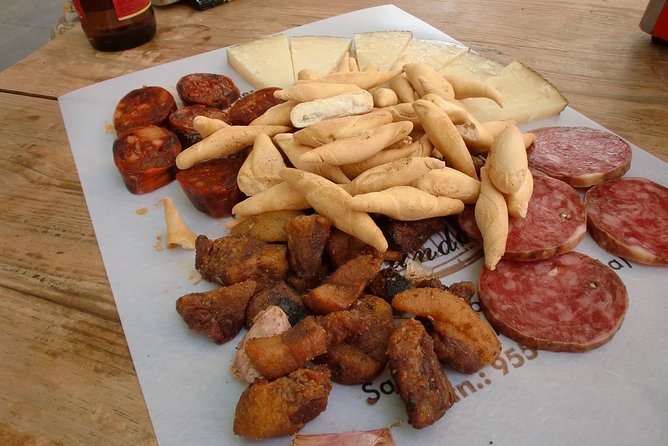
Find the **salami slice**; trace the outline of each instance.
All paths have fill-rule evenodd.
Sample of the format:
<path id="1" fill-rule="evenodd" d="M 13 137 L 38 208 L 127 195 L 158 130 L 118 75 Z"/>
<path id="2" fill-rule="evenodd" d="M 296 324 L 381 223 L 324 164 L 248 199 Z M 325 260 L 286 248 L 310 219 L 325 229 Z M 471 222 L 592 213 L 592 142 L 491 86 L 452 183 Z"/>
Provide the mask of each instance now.
<path id="1" fill-rule="evenodd" d="M 177 91 L 184 104 L 188 105 L 197 104 L 218 108 L 227 108 L 240 97 L 240 91 L 231 78 L 221 74 L 205 73 L 191 73 L 180 78 L 176 85 Z"/>
<path id="2" fill-rule="evenodd" d="M 237 183 L 237 174 L 245 158 L 241 156 L 235 157 L 214 159 L 196 165 L 188 169 L 179 171 L 176 176 L 177 180 L 188 198 L 197 209 L 215 218 L 230 216 L 232 207 L 246 197 L 239 189 Z"/>
<path id="3" fill-rule="evenodd" d="M 479 295 L 481 308 L 491 325 L 501 333 L 522 345 L 544 350 L 574 352 L 581 352 L 594 349 L 610 341 L 622 324 L 628 305 L 628 295 L 624 284 L 614 271 L 597 260 L 578 252 L 570 252 L 550 259 L 533 262 L 500 261 L 494 270 L 483 268 L 479 283 Z"/>
<path id="4" fill-rule="evenodd" d="M 559 180 L 542 175 L 534 175 L 534 186 L 532 195 L 525 218 L 509 218 L 509 231 L 504 258 L 510 260 L 530 261 L 549 258 L 556 255 L 570 251 L 583 239 L 586 233 L 586 212 L 582 201 L 577 191 L 567 184 Z M 469 206 L 458 217 L 459 224 L 464 233 L 474 240 L 482 241 L 482 237 L 476 224 L 473 206 Z"/>
<path id="5" fill-rule="evenodd" d="M 205 116 L 209 118 L 222 120 L 230 124 L 228 113 L 222 109 L 196 104 L 194 105 L 186 106 L 179 109 L 170 114 L 169 119 L 169 127 L 179 138 L 184 149 L 202 140 L 203 139 L 199 132 L 194 129 L 193 125 L 193 121 L 196 116 Z"/>
<path id="6" fill-rule="evenodd" d="M 172 94 L 164 88 L 159 86 L 146 86 L 128 92 L 124 97 L 119 100 L 113 114 L 113 123 L 116 131 L 119 135 L 132 128 L 148 125 L 165 126 L 169 116 L 177 107 L 176 102 Z"/>
<path id="7" fill-rule="evenodd" d="M 130 129 L 116 139 L 113 145 L 113 153 L 114 161 L 128 190 L 135 194 L 142 194 L 150 192 L 169 183 L 174 180 L 177 170 L 175 158 L 181 151 L 181 145 L 176 135 L 170 131 L 160 127 L 150 125 Z"/>
<path id="8" fill-rule="evenodd" d="M 585 205 L 588 216 L 588 229 L 593 238 L 602 248 L 611 253 L 639 263 L 654 265 L 668 265 L 668 188 L 644 178 L 626 177 L 603 183 L 588 190 L 585 196 Z"/>
<path id="9" fill-rule="evenodd" d="M 630 145 L 617 136 L 608 132 L 586 127 L 547 127 L 531 131 L 537 138 L 527 151 L 529 167 L 561 180 L 574 187 L 585 188 L 622 176 L 630 167 L 632 155 Z"/>

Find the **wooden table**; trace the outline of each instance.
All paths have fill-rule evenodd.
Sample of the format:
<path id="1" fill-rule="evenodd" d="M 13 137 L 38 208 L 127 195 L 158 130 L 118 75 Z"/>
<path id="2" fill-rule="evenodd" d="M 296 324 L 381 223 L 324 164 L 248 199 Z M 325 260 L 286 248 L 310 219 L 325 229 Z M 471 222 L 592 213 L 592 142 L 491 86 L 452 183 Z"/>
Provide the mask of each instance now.
<path id="1" fill-rule="evenodd" d="M 380 1 L 239 0 L 199 13 L 183 3 L 156 9 L 159 30 L 155 39 L 139 48 L 120 53 L 98 53 L 89 46 L 78 25 L 0 75 L 0 130 L 3 142 L 0 146 L 0 238 L 3 243 L 0 259 L 0 444 L 152 444 L 156 441 L 104 269 L 56 99 L 66 92 L 114 77 L 364 7 L 380 5 Z M 541 73 L 562 91 L 574 109 L 668 162 L 668 46 L 655 43 L 637 27 L 645 5 L 635 0 L 606 1 L 482 0 L 474 3 L 462 0 L 439 1 L 413 0 L 394 2 L 399 7 L 442 30 L 480 52 L 502 62 L 518 58 Z"/>

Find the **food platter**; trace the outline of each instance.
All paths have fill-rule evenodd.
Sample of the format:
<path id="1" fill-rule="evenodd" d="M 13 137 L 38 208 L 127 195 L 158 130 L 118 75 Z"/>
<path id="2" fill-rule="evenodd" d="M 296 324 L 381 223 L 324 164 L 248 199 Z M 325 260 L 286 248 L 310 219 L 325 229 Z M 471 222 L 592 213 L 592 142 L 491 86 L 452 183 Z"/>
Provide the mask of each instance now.
<path id="1" fill-rule="evenodd" d="M 111 148 L 115 136 L 109 130 L 114 105 L 128 91 L 143 85 L 160 85 L 173 91 L 180 76 L 194 72 L 221 73 L 232 77 L 243 92 L 252 89 L 227 63 L 224 48 L 108 80 L 64 95 L 58 99 L 84 193 L 122 324 L 158 440 L 162 444 L 251 444 L 231 432 L 235 405 L 245 385 L 232 377 L 228 367 L 238 340 L 220 346 L 187 328 L 173 307 L 177 298 L 187 293 L 212 289 L 194 270 L 194 251 L 166 248 L 163 210 L 157 204 L 163 197 L 171 197 L 191 230 L 214 238 L 226 234 L 224 220 L 215 220 L 193 209 L 176 182 L 144 196 L 128 193 L 112 161 Z M 601 250 L 588 235 L 575 249 L 613 267 L 627 286 L 630 303 L 623 326 L 610 343 L 584 354 L 554 353 L 525 349 L 503 336 L 501 360 L 471 376 L 447 372 L 460 399 L 439 422 L 428 428 L 416 431 L 405 422 L 405 412 L 387 372 L 367 386 L 335 386 L 326 411 L 304 428 L 304 434 L 374 429 L 401 422 L 392 429 L 397 444 L 527 444 L 665 444 L 668 440 L 664 421 L 668 418 L 668 395 L 661 372 L 668 367 L 668 339 L 664 321 L 668 313 L 668 302 L 664 297 L 668 279 L 665 268 L 636 265 Z M 334 35 L 351 37 L 355 32 L 404 29 L 421 38 L 454 41 L 451 37 L 392 5 L 353 12 L 285 31 L 287 35 Z M 641 176 L 667 186 L 668 166 L 633 145 L 633 162 L 627 176 Z M 602 127 L 569 107 L 560 116 L 522 126 L 526 130 L 549 125 Z M 483 263 L 477 260 L 443 278 L 446 284 L 461 280 L 476 280 Z M 427 266 L 476 248 L 460 243 L 452 253 L 445 250 Z M 291 440 L 286 437 L 262 442 L 268 445 L 287 445 Z M 439 252 L 437 239 L 431 252 Z"/>

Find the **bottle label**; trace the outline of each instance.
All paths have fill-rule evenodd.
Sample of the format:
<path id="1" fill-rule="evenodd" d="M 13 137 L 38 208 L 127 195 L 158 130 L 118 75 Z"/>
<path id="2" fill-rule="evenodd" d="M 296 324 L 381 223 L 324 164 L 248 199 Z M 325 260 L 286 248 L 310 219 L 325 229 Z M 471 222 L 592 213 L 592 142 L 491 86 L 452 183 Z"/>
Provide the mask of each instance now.
<path id="1" fill-rule="evenodd" d="M 118 20 L 125 20 L 136 16 L 142 13 L 151 7 L 151 0 L 112 0 L 112 1 Z M 74 6 L 78 13 L 81 20 L 85 22 L 85 14 L 84 14 L 80 4 L 80 0 L 73 0 Z"/>

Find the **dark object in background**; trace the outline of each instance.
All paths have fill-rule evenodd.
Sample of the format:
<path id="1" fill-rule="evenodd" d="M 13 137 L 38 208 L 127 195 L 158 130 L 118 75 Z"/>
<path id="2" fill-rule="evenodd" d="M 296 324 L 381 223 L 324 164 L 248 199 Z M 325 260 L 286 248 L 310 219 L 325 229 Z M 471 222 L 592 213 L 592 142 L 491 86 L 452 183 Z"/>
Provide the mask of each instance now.
<path id="1" fill-rule="evenodd" d="M 646 9 L 642 17 L 639 25 L 641 29 L 651 35 L 654 42 L 655 41 L 668 42 L 668 1 L 664 0 L 650 0 Z"/>
<path id="2" fill-rule="evenodd" d="M 229 2 L 230 0 L 188 0 L 191 6 L 198 10 L 203 10 Z"/>
<path id="3" fill-rule="evenodd" d="M 84 33 L 92 47 L 101 51 L 118 51 L 133 48 L 151 40 L 156 32 L 156 21 L 150 0 L 137 0 L 129 2 L 115 3 L 111 0 L 74 0 L 73 3 L 78 13 Z"/>

